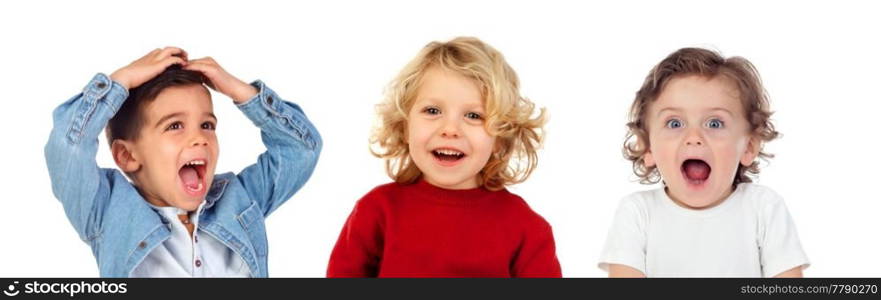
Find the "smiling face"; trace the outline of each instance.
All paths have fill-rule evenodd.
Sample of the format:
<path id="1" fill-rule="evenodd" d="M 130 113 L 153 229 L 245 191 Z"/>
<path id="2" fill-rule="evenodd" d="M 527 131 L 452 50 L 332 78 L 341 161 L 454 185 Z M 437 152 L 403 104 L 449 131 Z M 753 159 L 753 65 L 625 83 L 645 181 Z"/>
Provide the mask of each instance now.
<path id="1" fill-rule="evenodd" d="M 167 87 L 151 102 L 145 105 L 143 112 L 144 122 L 136 142 L 121 141 L 130 149 L 132 160 L 121 164 L 117 158 L 117 163 L 131 175 L 143 197 L 154 206 L 171 206 L 191 211 L 195 210 L 202 202 L 212 182 L 219 150 L 215 133 L 216 119 L 209 93 L 201 84 Z"/>
<path id="2" fill-rule="evenodd" d="M 720 203 L 732 193 L 734 179 L 739 164 L 748 165 L 757 157 L 756 142 L 750 133 L 750 125 L 747 120 L 736 88 L 730 80 L 721 75 L 710 78 L 694 75 L 673 78 L 666 85 L 655 101 L 650 104 L 646 114 L 649 139 L 649 150 L 645 155 L 645 166 L 657 166 L 667 188 L 668 195 L 681 206 L 697 209 L 711 207 Z"/>
<path id="3" fill-rule="evenodd" d="M 413 162 L 423 174 L 425 180 L 438 187 L 449 189 L 469 189 L 478 187 L 477 175 L 486 164 L 492 153 L 495 139 L 484 129 L 484 101 L 477 83 L 473 80 L 458 74 L 438 68 L 430 68 L 425 73 L 413 104 L 408 113 L 407 130 L 407 139 L 409 152 Z"/>

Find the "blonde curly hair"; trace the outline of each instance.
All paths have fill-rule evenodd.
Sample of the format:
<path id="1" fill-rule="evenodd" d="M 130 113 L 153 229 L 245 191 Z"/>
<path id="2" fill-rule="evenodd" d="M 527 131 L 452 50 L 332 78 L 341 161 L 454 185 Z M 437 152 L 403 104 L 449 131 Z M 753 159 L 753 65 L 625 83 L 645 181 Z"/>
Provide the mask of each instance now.
<path id="1" fill-rule="evenodd" d="M 770 119 L 771 114 L 769 100 L 757 70 L 753 64 L 741 57 L 732 57 L 726 58 L 714 51 L 698 48 L 682 48 L 669 55 L 652 69 L 637 93 L 630 110 L 627 135 L 625 139 L 623 150 L 624 156 L 632 162 L 634 172 L 644 184 L 658 183 L 661 179 L 656 166 L 646 167 L 644 157 L 650 146 L 646 121 L 646 115 L 649 105 L 658 98 L 667 82 L 674 78 L 689 75 L 698 75 L 707 77 L 724 76 L 736 85 L 752 135 L 759 140 L 759 157 L 763 159 L 773 158 L 773 155 L 762 151 L 764 143 L 776 139 L 779 135 Z M 757 159 L 748 166 L 739 165 L 734 180 L 734 185 L 744 182 L 752 182 L 752 176 L 759 174 L 759 163 Z"/>
<path id="2" fill-rule="evenodd" d="M 501 53 L 476 38 L 461 37 L 445 42 L 432 42 L 425 46 L 414 59 L 409 62 L 386 89 L 384 101 L 377 106 L 380 122 L 370 138 L 370 151 L 376 156 L 385 160 L 387 173 L 397 183 L 412 184 L 421 178 L 422 173 L 411 159 L 406 139 L 407 115 L 412 107 L 423 77 L 428 69 L 436 67 L 462 75 L 475 81 L 480 88 L 485 104 L 486 115 L 485 130 L 496 139 L 494 151 L 487 163 L 478 174 L 478 185 L 490 190 L 500 190 L 509 185 L 525 181 L 537 165 L 537 151 L 543 140 L 543 127 L 546 122 L 545 108 L 539 109 L 538 115 L 534 117 L 535 105 L 519 93 L 519 80 L 515 72 L 507 63 Z"/>

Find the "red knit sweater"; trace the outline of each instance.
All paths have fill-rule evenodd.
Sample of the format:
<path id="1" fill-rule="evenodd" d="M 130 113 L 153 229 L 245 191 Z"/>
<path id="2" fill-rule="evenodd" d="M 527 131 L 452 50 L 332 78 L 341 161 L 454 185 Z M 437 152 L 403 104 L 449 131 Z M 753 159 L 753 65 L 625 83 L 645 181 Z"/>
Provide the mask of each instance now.
<path id="1" fill-rule="evenodd" d="M 436 187 L 424 181 L 408 185 L 390 183 L 375 188 L 358 201 L 347 221 L 332 252 L 327 273 L 327 277 L 561 277 L 561 269 L 555 253 L 555 245 L 550 225 L 540 216 L 531 210 L 521 197 L 504 190 L 494 192 L 481 188 L 466 190 L 448 190 Z"/>

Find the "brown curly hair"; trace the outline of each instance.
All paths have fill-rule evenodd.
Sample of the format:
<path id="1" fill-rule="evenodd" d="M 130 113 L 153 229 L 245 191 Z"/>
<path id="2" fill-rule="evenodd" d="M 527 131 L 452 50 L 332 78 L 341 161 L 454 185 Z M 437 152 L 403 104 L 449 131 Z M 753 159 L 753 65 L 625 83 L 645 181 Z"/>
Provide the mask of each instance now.
<path id="1" fill-rule="evenodd" d="M 758 156 L 764 160 L 774 156 L 762 151 L 763 143 L 773 140 L 779 136 L 770 120 L 771 114 L 768 95 L 763 86 L 759 73 L 753 64 L 741 57 L 723 57 L 718 52 L 699 48 L 682 48 L 672 53 L 655 66 L 648 75 L 637 93 L 629 113 L 628 132 L 625 139 L 623 150 L 624 156 L 632 162 L 633 170 L 643 184 L 658 183 L 661 179 L 656 166 L 647 167 L 643 158 L 650 147 L 645 119 L 649 105 L 658 98 L 667 82 L 674 78 L 689 75 L 697 75 L 709 78 L 724 76 L 736 85 L 753 136 L 760 140 Z M 757 159 L 748 166 L 739 165 L 733 184 L 736 185 L 743 182 L 753 182 L 751 177 L 759 173 L 759 163 Z"/>

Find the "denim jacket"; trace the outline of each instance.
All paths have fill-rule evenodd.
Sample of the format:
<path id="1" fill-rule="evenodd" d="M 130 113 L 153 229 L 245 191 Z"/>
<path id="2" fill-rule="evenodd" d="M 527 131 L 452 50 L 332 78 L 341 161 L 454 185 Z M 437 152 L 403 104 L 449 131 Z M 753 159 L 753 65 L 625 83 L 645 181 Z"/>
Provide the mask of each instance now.
<path id="1" fill-rule="evenodd" d="M 54 125 L 45 149 L 45 155 L 55 197 L 60 200 L 68 218 L 82 240 L 90 246 L 95 257 L 102 277 L 128 277 L 147 254 L 170 237 L 170 224 L 149 206 L 146 201 L 118 169 L 99 168 L 95 159 L 99 144 L 98 136 L 129 95 L 127 90 L 104 74 L 97 74 L 81 92 L 56 108 L 53 115 Z M 268 247 L 264 219 L 297 192 L 311 175 L 316 165 L 322 145 L 320 135 L 297 105 L 283 100 L 259 80 L 252 83 L 259 91 L 255 97 L 237 106 L 261 131 L 262 140 L 267 150 L 259 156 L 256 163 L 237 173 L 216 174 L 205 198 L 205 208 L 200 218 L 199 230 L 215 238 L 238 254 L 249 265 L 251 277 L 268 277 L 267 261 Z"/>

